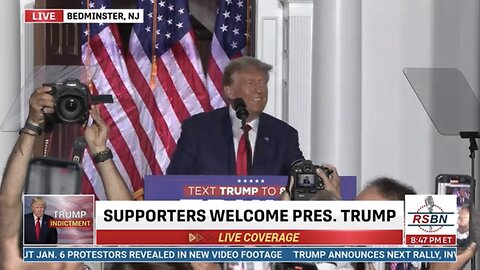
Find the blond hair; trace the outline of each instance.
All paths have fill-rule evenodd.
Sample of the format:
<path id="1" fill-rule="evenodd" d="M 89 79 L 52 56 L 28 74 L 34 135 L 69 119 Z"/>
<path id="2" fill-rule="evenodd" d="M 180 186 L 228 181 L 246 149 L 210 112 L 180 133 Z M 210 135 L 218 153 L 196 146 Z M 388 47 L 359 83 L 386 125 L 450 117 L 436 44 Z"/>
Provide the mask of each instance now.
<path id="1" fill-rule="evenodd" d="M 262 72 L 268 83 L 269 77 L 269 73 L 272 68 L 272 66 L 257 59 L 252 57 L 247 56 L 243 56 L 230 61 L 227 65 L 224 70 L 222 80 L 223 87 L 229 86 L 232 82 L 232 75 L 237 72 L 248 71 L 246 70 L 255 69 Z"/>
<path id="2" fill-rule="evenodd" d="M 46 206 L 46 201 L 41 197 L 36 197 L 32 199 L 31 206 L 36 203 L 39 204 Z"/>

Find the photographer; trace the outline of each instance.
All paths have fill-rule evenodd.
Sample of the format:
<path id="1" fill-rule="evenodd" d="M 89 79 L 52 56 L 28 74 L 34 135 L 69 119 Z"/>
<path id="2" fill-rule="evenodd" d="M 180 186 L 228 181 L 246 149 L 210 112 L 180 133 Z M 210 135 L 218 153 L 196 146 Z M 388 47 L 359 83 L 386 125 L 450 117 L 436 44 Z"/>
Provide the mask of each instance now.
<path id="1" fill-rule="evenodd" d="M 18 244 L 22 212 L 22 194 L 25 184 L 28 165 L 31 158 L 36 137 L 40 134 L 45 121 L 45 114 L 54 113 L 55 100 L 50 93 L 51 87 L 40 87 L 31 96 L 29 114 L 24 128 L 20 130 L 19 137 L 11 153 L 7 163 L 0 188 L 0 215 L 3 217 L 0 222 L 0 269 L 10 270 L 27 269 L 58 269 L 75 270 L 80 269 L 82 264 L 78 263 L 24 263 L 18 248 Z M 133 199 L 110 157 L 97 163 L 97 168 L 104 182 L 109 199 L 118 200 Z M 103 151 L 107 151 L 106 142 L 108 135 L 108 128 L 100 117 L 98 109 L 92 106 L 89 112 L 93 120 L 92 125 L 85 128 L 85 139 L 92 155 Z"/>
<path id="2" fill-rule="evenodd" d="M 369 182 L 357 196 L 356 200 L 404 200 L 406 194 L 416 194 L 414 189 L 401 183 L 397 180 L 385 177 L 380 177 Z M 317 168 L 317 173 L 324 182 L 325 190 L 320 191 L 310 200 L 324 200 L 341 199 L 340 194 L 340 178 L 335 167 L 328 165 L 323 165 L 333 171 L 332 175 L 329 177 L 321 170 Z M 468 261 L 474 256 L 476 248 L 476 243 L 472 242 L 464 251 L 457 255 L 457 261 L 453 263 L 428 263 L 428 270 L 461 270 Z M 371 264 L 359 263 L 354 263 L 350 267 L 348 263 L 335 266 L 323 263 L 317 265 L 317 269 L 351 269 L 352 266 L 355 270 L 374 269 L 381 270 L 381 268 L 376 267 Z M 292 200 L 291 194 L 295 180 L 291 177 L 286 191 L 282 193 L 281 200 Z"/>
<path id="3" fill-rule="evenodd" d="M 381 177 L 370 181 L 357 196 L 356 200 L 405 200 L 405 195 L 410 194 L 416 194 L 414 189 L 401 183 L 397 180 L 385 177 Z M 457 255 L 457 262 L 451 263 L 443 263 L 439 262 L 433 263 L 428 263 L 428 269 L 433 270 L 458 270 L 463 269 L 463 266 L 472 258 L 475 253 L 476 245 L 475 243 L 471 243 L 465 251 Z M 366 269 L 364 264 L 362 268 L 358 266 L 362 264 L 357 264 L 357 269 L 358 270 Z"/>
<path id="4" fill-rule="evenodd" d="M 341 200 L 340 189 L 340 178 L 336 168 L 332 165 L 328 164 L 324 164 L 322 170 L 320 167 L 316 168 L 315 173 L 323 182 L 324 188 L 323 190 L 317 190 L 316 194 L 309 199 L 309 201 L 316 201 Z M 335 263 L 304 263 L 301 268 L 308 269 L 312 266 L 319 270 L 349 270 L 353 269 L 352 264 L 343 262 Z M 294 185 L 298 184 L 298 180 L 294 176 L 290 176 L 288 187 L 286 189 L 281 195 L 281 200 L 285 200 L 288 201 L 293 199 Z M 272 269 L 296 269 L 296 263 L 288 263 L 278 264 L 273 264 Z M 303 178 L 300 178 L 303 185 Z M 328 176 L 326 170 L 330 172 Z"/>
<path id="5" fill-rule="evenodd" d="M 21 129 L 19 137 L 12 151 L 6 166 L 2 182 L 0 188 L 0 216 L 5 217 L 0 220 L 0 268 L 7 270 L 30 269 L 79 269 L 82 264 L 76 263 L 65 264 L 63 263 L 24 263 L 18 248 L 18 244 L 22 212 L 22 194 L 25 183 L 28 165 L 32 155 L 35 139 L 40 133 L 41 129 L 40 127 L 44 121 L 44 113 L 53 113 L 54 100 L 52 96 L 48 94 L 50 87 L 43 87 L 36 90 L 30 99 L 30 109 L 28 118 L 25 127 Z"/>

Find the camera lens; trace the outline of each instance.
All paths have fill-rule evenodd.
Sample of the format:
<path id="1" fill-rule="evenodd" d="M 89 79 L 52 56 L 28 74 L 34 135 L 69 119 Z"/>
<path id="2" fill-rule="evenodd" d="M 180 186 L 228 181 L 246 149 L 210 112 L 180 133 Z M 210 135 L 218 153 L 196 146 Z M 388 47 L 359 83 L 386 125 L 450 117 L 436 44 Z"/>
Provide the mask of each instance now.
<path id="1" fill-rule="evenodd" d="M 78 108 L 79 105 L 77 100 L 70 98 L 65 103 L 64 107 L 66 111 L 71 112 L 75 112 Z"/>
<path id="2" fill-rule="evenodd" d="M 72 123 L 79 122 L 83 118 L 84 114 L 85 107 L 83 104 L 82 99 L 76 96 L 65 96 L 58 99 L 56 108 L 57 114 L 62 121 L 66 123 Z"/>

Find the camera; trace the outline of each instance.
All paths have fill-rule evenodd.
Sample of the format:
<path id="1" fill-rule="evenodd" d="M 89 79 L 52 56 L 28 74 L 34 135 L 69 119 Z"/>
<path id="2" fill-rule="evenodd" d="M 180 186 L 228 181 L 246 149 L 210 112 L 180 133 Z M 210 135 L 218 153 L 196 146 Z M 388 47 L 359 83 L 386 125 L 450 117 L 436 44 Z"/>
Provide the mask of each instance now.
<path id="1" fill-rule="evenodd" d="M 46 121 L 52 124 L 59 123 L 78 123 L 82 124 L 88 121 L 90 105 L 101 103 L 112 103 L 113 99 L 111 95 L 91 95 L 87 86 L 79 81 L 78 79 L 70 78 L 61 83 L 54 83 L 44 84 L 44 86 L 48 86 L 52 88 L 50 93 L 55 99 L 55 113 L 50 115 L 46 115 Z"/>
<path id="2" fill-rule="evenodd" d="M 333 171 L 325 167 L 312 164 L 312 161 L 308 160 L 300 160 L 295 162 L 291 167 L 290 174 L 293 178 L 292 197 L 293 200 L 309 200 L 313 198 L 319 190 L 325 190 L 324 181 L 317 175 L 316 171 L 318 168 L 324 171 L 328 178 L 333 172 Z"/>

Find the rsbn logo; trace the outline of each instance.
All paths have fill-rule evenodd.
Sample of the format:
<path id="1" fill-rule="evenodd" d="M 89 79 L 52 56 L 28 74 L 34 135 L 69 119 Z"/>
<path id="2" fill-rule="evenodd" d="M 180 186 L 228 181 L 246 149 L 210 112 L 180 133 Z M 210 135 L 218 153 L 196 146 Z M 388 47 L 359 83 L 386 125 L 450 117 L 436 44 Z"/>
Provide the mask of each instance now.
<path id="1" fill-rule="evenodd" d="M 410 212 L 407 214 L 413 214 L 413 220 L 407 226 L 418 226 L 422 230 L 429 233 L 436 232 L 440 230 L 445 226 L 455 226 L 452 223 L 448 224 L 448 216 L 454 214 L 453 212 L 445 212 L 440 206 L 436 205 L 432 196 L 427 196 L 425 199 L 425 204 L 420 207 L 416 212 Z"/>

